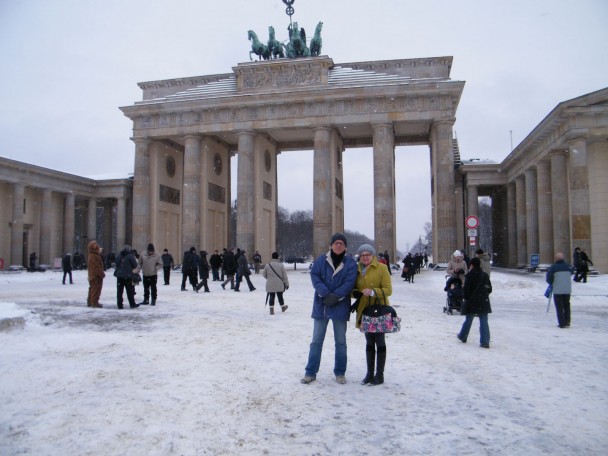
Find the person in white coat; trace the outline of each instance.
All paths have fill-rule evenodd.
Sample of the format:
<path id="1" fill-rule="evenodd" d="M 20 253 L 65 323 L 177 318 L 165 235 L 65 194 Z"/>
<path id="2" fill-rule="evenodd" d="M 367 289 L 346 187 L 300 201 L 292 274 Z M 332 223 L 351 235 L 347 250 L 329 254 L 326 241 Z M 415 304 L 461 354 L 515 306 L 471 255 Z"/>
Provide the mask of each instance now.
<path id="1" fill-rule="evenodd" d="M 271 261 L 265 266 L 262 272 L 263 277 L 266 279 L 266 286 L 267 298 L 269 305 L 270 315 L 274 315 L 275 294 L 283 312 L 287 311 L 288 306 L 284 304 L 283 292 L 289 288 L 289 280 L 284 265 L 278 260 L 279 256 L 277 252 L 272 252 Z"/>

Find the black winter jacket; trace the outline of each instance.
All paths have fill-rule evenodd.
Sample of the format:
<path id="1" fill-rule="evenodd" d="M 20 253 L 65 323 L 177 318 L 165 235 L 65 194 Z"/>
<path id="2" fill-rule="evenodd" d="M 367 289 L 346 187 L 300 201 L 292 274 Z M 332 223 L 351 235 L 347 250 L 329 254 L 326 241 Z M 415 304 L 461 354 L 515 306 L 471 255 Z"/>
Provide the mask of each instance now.
<path id="1" fill-rule="evenodd" d="M 469 315 L 473 314 L 488 313 L 492 313 L 489 297 L 489 295 L 492 291 L 492 286 L 488 274 L 484 272 L 480 269 L 474 268 L 467 273 L 463 291 L 464 298 L 466 302 L 464 314 Z"/>

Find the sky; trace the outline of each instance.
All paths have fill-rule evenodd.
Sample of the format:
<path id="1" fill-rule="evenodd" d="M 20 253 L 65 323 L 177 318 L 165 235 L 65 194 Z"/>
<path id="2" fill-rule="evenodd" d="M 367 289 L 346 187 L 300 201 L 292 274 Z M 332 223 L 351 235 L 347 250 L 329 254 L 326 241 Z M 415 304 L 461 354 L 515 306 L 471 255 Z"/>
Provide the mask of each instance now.
<path id="1" fill-rule="evenodd" d="M 100 3 L 75 0 L 7 0 L 0 3 L 0 80 L 4 89 L 0 112 L 1 156 L 79 175 L 127 175 L 133 172 L 134 145 L 130 140 L 133 124 L 117 109 L 142 99 L 138 82 L 232 72 L 232 67 L 249 60 L 249 28 L 264 36 L 269 25 L 276 27 L 278 40 L 286 40 L 289 21 L 282 0 L 251 1 L 179 0 L 170 1 L 110 0 Z M 516 0 L 491 4 L 480 0 L 415 2 L 400 0 L 329 2 L 325 0 L 295 0 L 293 20 L 312 32 L 317 22 L 324 21 L 322 54 L 330 56 L 336 64 L 361 61 L 453 56 L 452 80 L 466 81 L 454 128 L 463 159 L 478 158 L 502 161 L 559 103 L 608 86 L 608 60 L 606 56 L 608 5 L 604 0 Z M 421 146 L 396 148 L 397 248 L 404 250 L 415 242 L 431 218 L 429 149 Z M 373 237 L 373 186 L 371 149 L 348 149 L 344 154 L 345 228 Z M 279 205 L 291 211 L 312 209 L 312 151 L 282 153 L 279 157 Z"/>
<path id="2" fill-rule="evenodd" d="M 608 276 L 590 277 L 587 284 L 573 283 L 571 328 L 559 329 L 553 307 L 547 312 L 544 275 L 492 270 L 490 350 L 479 348 L 478 320 L 474 322 L 466 345 L 455 338 L 465 317 L 443 314 L 445 271 L 424 270 L 410 284 L 393 275 L 393 294 L 388 298 L 402 320 L 402 332 L 387 335 L 387 358 L 383 386 L 361 386 L 365 371 L 365 338 L 350 321 L 347 332 L 348 361 L 345 385 L 336 384 L 333 373 L 333 329 L 329 326 L 316 382 L 301 385 L 313 327 L 311 313 L 313 289 L 304 264 L 288 270 L 290 287 L 284 295 L 288 310 L 269 316 L 262 275 L 251 275 L 256 292 L 222 290 L 217 282 L 210 282 L 211 293 L 180 292 L 180 276 L 173 272 L 170 286 L 159 286 L 157 306 L 118 311 L 115 304 L 116 279 L 107 271 L 101 296 L 102 310 L 85 307 L 87 288 L 86 271 L 76 271 L 73 285 L 61 285 L 61 272 L 0 274 L 0 329 L 10 317 L 24 325 L 0 332 L 0 454 L 65 455 L 227 455 L 307 456 L 312 455 L 492 455 L 503 456 L 608 454 L 608 313 Z"/>

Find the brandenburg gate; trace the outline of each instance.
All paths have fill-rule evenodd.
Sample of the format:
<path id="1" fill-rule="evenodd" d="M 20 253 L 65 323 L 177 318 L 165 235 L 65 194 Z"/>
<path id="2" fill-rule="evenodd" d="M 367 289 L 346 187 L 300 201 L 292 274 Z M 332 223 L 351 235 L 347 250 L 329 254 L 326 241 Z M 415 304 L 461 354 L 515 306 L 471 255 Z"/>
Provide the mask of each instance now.
<path id="1" fill-rule="evenodd" d="M 328 55 L 241 63 L 232 68 L 232 73 L 140 83 L 144 99 L 121 109 L 133 122 L 133 140 L 135 144 L 135 168 L 133 198 L 133 245 L 142 247 L 151 242 L 176 252 L 195 247 L 209 250 L 228 246 L 231 187 L 230 157 L 237 154 L 237 246 L 246 250 L 249 256 L 257 249 L 267 259 L 276 246 L 277 182 L 277 155 L 283 151 L 314 150 L 313 238 L 315 255 L 326 251 L 332 233 L 344 230 L 344 195 L 342 155 L 350 147 L 373 147 L 374 240 L 378 251 L 396 252 L 395 193 L 395 146 L 429 145 L 432 193 L 433 257 L 436 262 L 446 261 L 458 243 L 453 126 L 464 82 L 449 80 L 452 57 L 444 57 L 335 64 Z"/>

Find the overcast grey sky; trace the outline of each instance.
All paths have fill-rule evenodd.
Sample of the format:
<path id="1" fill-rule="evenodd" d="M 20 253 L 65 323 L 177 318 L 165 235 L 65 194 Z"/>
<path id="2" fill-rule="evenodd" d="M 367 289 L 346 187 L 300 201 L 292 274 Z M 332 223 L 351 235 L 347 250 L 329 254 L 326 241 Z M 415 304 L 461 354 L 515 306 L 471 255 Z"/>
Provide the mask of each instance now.
<path id="1" fill-rule="evenodd" d="M 268 25 L 276 27 L 278 40 L 285 40 L 288 20 L 282 0 L 165 0 L 108 0 L 101 2 L 77 0 L 1 0 L 0 5 L 0 79 L 3 91 L 0 113 L 1 156 L 80 175 L 133 173 L 134 146 L 130 140 L 132 124 L 118 109 L 142 98 L 137 82 L 231 72 L 232 66 L 249 60 L 249 28 L 266 38 Z M 324 21 L 322 53 L 338 63 L 373 60 L 454 56 L 451 79 L 466 81 L 454 128 L 463 158 L 486 158 L 501 162 L 516 145 L 559 103 L 608 86 L 608 3 L 604 0 L 513 0 L 502 2 L 475 0 L 448 1 L 366 0 L 295 0 L 293 18 L 311 34 L 317 21 Z M 398 248 L 404 250 L 423 233 L 423 224 L 431 219 L 428 147 L 399 148 L 396 153 Z M 345 228 L 373 236 L 372 160 L 370 148 L 345 151 Z M 286 152 L 279 156 L 279 204 L 289 210 L 312 209 L 312 152 Z"/>

